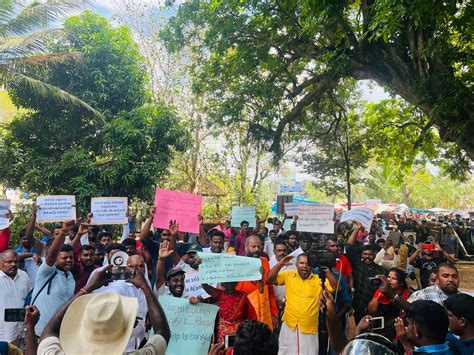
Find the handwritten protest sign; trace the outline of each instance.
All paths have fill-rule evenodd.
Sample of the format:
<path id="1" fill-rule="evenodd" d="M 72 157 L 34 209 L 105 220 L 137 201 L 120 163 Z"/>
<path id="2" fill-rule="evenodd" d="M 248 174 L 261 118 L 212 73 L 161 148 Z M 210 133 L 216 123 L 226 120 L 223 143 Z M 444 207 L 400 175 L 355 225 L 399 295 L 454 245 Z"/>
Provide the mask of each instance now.
<path id="1" fill-rule="evenodd" d="M 199 267 L 199 275 L 201 282 L 210 284 L 220 282 L 251 281 L 260 280 L 262 276 L 260 272 L 261 265 L 261 260 L 257 258 L 246 257 L 227 254 L 207 253 L 199 253 L 199 257 L 203 263 Z"/>
<path id="2" fill-rule="evenodd" d="M 298 214 L 298 207 L 299 203 L 296 203 L 293 202 L 289 203 L 285 203 L 284 206 L 285 212 L 287 216 L 294 216 Z"/>
<path id="3" fill-rule="evenodd" d="M 7 214 L 10 208 L 10 200 L 6 199 L 0 199 L 0 230 L 3 229 L 7 228 L 10 224 L 10 220 L 7 218 Z"/>
<path id="4" fill-rule="evenodd" d="M 195 270 L 191 270 L 185 273 L 185 287 L 184 291 L 191 294 L 196 297 L 200 297 L 204 299 L 208 298 L 211 296 L 202 288 L 201 283 L 201 281 L 199 277 L 199 273 Z"/>
<path id="5" fill-rule="evenodd" d="M 100 197 L 98 198 L 91 198 L 91 211 L 93 215 L 91 222 L 91 224 L 97 225 L 116 224 L 124 224 L 128 223 L 127 213 L 128 207 L 128 197 Z"/>
<path id="6" fill-rule="evenodd" d="M 36 204 L 39 208 L 37 215 L 37 222 L 62 222 L 67 221 L 76 220 L 75 195 L 52 195 L 50 196 L 41 196 L 36 199 Z"/>
<path id="7" fill-rule="evenodd" d="M 169 224 L 170 220 L 176 220 L 181 232 L 199 233 L 200 226 L 199 215 L 201 214 L 202 206 L 202 196 L 188 193 L 179 192 L 157 188 L 155 194 L 155 200 L 156 212 L 154 216 L 154 226 L 157 228 L 169 228 Z"/>
<path id="8" fill-rule="evenodd" d="M 203 355 L 207 355 L 214 329 L 214 323 L 218 310 L 218 306 L 202 303 L 191 305 L 188 299 L 179 298 L 171 296 L 160 296 L 159 301 L 164 311 L 171 331 L 171 335 L 166 352 L 167 355 L 180 355 L 184 354 Z"/>
<path id="9" fill-rule="evenodd" d="M 344 212 L 341 218 L 341 222 L 348 221 L 355 221 L 361 224 L 365 229 L 370 230 L 370 229 L 374 215 L 374 212 L 369 208 L 357 208 L 346 212 Z"/>
<path id="10" fill-rule="evenodd" d="M 297 230 L 304 232 L 334 233 L 334 224 L 333 220 L 334 216 L 334 205 L 322 205 L 307 203 L 300 203 L 298 207 L 298 211 Z"/>
<path id="11" fill-rule="evenodd" d="M 231 225 L 233 227 L 240 227 L 240 223 L 244 220 L 249 222 L 249 227 L 254 228 L 256 227 L 256 207 L 254 206 L 247 206 L 241 207 L 237 206 L 233 206 L 232 208 Z"/>

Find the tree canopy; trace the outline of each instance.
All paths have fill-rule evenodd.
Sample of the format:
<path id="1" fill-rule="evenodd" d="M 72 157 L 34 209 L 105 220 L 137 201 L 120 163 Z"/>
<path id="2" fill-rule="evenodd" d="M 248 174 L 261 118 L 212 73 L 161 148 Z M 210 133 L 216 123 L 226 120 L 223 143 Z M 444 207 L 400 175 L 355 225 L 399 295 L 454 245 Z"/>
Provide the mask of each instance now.
<path id="1" fill-rule="evenodd" d="M 137 46 L 126 27 L 113 28 L 103 17 L 87 12 L 79 16 L 68 19 L 65 24 L 66 37 L 51 44 L 52 53 L 81 52 L 80 56 L 70 58 L 41 73 L 43 81 L 66 89 L 78 97 L 92 103 L 103 112 L 103 122 L 99 125 L 89 111 L 36 96 L 29 86 L 18 85 L 11 89 L 10 93 L 15 104 L 29 109 L 28 113 L 18 114 L 6 128 L 0 155 L 2 162 L 2 179 L 7 186 L 21 187 L 28 191 L 38 193 L 59 193 L 76 194 L 84 204 L 89 196 L 125 196 L 148 199 L 153 188 L 165 175 L 174 149 L 180 151 L 186 147 L 187 135 L 173 109 L 160 102 L 152 102 L 146 87 L 147 78 Z"/>
<path id="2" fill-rule="evenodd" d="M 426 119 L 413 121 L 418 127 L 415 145 L 419 146 L 425 138 L 429 139 L 435 127 L 442 141 L 456 143 L 449 149 L 464 168 L 468 167 L 467 158 L 474 159 L 474 132 L 472 78 L 472 42 L 470 32 L 473 16 L 473 4 L 467 0 L 427 1 L 382 0 L 344 1 L 301 0 L 297 1 L 194 1 L 183 3 L 162 34 L 171 51 L 190 45 L 209 55 L 199 61 L 200 70 L 196 74 L 194 90 L 211 92 L 215 99 L 212 106 L 216 118 L 223 123 L 247 117 L 249 111 L 253 112 L 251 123 L 254 137 L 267 142 L 270 149 L 281 155 L 281 143 L 289 132 L 304 121 L 317 119 L 317 108 L 324 98 L 334 93 L 343 78 L 370 79 L 387 88 L 421 111 Z"/>

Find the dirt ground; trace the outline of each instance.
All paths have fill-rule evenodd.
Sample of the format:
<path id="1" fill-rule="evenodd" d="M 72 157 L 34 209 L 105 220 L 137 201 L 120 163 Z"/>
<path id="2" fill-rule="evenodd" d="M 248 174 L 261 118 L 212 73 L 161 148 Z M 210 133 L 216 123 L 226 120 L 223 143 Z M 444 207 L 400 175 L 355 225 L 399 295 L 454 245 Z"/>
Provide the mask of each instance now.
<path id="1" fill-rule="evenodd" d="M 472 295 L 474 295 L 474 262 L 460 262 L 456 264 L 460 274 L 460 289 L 467 291 Z"/>

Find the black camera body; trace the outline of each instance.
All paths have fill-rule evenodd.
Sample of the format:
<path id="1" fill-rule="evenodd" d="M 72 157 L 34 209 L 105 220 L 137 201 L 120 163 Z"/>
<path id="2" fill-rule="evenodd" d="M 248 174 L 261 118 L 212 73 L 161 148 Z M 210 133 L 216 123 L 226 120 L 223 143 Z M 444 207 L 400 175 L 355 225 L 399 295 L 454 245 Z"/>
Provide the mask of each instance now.
<path id="1" fill-rule="evenodd" d="M 380 287 L 383 283 L 383 282 L 380 278 L 374 277 L 369 277 L 369 281 L 372 286 L 376 287 Z"/>
<path id="2" fill-rule="evenodd" d="M 308 261 L 312 269 L 313 268 L 326 268 L 330 269 L 336 266 L 336 255 L 333 253 L 324 249 L 320 249 L 312 248 L 307 251 L 308 257 Z"/>

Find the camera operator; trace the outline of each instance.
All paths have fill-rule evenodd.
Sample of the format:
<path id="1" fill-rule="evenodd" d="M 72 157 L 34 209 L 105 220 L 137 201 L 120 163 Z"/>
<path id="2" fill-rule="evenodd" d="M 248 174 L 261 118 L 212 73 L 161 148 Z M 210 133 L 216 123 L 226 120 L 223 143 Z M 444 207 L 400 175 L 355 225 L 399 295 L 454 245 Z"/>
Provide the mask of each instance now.
<path id="1" fill-rule="evenodd" d="M 357 234 L 361 228 L 361 224 L 355 223 L 354 229 L 347 242 L 346 250 L 347 252 L 347 256 L 353 268 L 354 283 L 355 289 L 353 301 L 354 314 L 356 322 L 358 322 L 367 314 L 366 309 L 378 286 L 370 284 L 369 278 L 382 274 L 386 274 L 386 269 L 374 262 L 375 256 L 375 245 L 366 245 L 359 249 L 361 244 L 356 241 Z"/>
<path id="2" fill-rule="evenodd" d="M 409 259 L 409 263 L 415 267 L 420 269 L 420 280 L 422 288 L 425 288 L 429 286 L 429 276 L 432 271 L 436 270 L 437 266 L 448 261 L 448 262 L 453 264 L 457 261 L 447 253 L 441 248 L 439 244 L 435 243 L 428 243 L 421 243 L 416 251 L 411 255 Z"/>
<path id="3" fill-rule="evenodd" d="M 383 275 L 379 275 L 372 280 L 374 284 L 378 284 L 379 286 L 368 306 L 368 314 L 372 316 L 380 316 L 384 317 L 384 328 L 376 332 L 383 335 L 394 342 L 396 334 L 395 335 L 394 321 L 396 317 L 400 316 L 401 310 L 397 305 L 393 303 L 393 297 L 397 295 L 405 300 L 409 298 L 410 291 L 406 283 L 404 272 L 396 268 L 390 268 L 387 276 Z M 390 288 L 390 292 L 387 290 Z"/>
<path id="4" fill-rule="evenodd" d="M 328 331 L 330 345 L 336 354 L 342 353 L 346 355 L 359 354 L 375 354 L 394 355 L 397 353 L 395 348 L 388 339 L 378 334 L 368 333 L 373 327 L 372 317 L 369 315 L 363 317 L 356 326 L 355 333 L 356 337 L 350 342 L 347 339 L 337 315 L 336 309 L 333 296 L 328 291 L 324 290 L 319 300 L 319 307 L 321 311 L 325 311 L 326 317 L 326 323 Z"/>
<path id="5" fill-rule="evenodd" d="M 289 255 L 285 257 L 274 266 L 267 275 L 267 283 L 273 283 L 286 286 L 285 293 L 286 305 L 283 317 L 283 323 L 280 331 L 279 340 L 279 355 L 291 355 L 299 353 L 304 354 L 318 354 L 319 349 L 318 328 L 318 320 L 319 314 L 318 299 L 323 289 L 320 277 L 312 272 L 312 265 L 310 265 L 308 254 L 302 253 L 296 259 L 296 270 L 288 270 L 281 272 L 279 271 L 285 266 L 289 266 L 293 256 Z M 337 280 L 331 271 L 328 268 L 325 273 L 327 279 L 324 285 L 326 289 L 333 293 L 337 286 Z"/>

